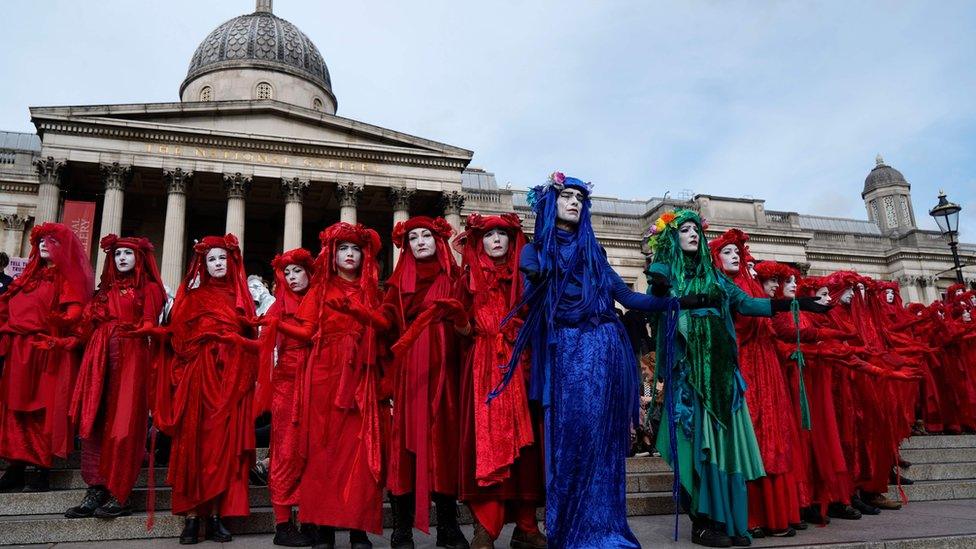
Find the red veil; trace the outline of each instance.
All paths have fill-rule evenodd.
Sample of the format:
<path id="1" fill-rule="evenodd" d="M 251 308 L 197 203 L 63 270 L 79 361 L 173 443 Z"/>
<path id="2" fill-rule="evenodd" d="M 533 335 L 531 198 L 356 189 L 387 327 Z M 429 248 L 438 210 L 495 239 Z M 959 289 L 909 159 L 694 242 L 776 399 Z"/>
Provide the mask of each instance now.
<path id="1" fill-rule="evenodd" d="M 491 286 L 490 274 L 495 268 L 495 264 L 485 252 L 481 241 L 484 235 L 494 229 L 501 229 L 508 233 L 510 240 L 506 266 L 511 273 L 518 273 L 519 259 L 527 240 L 521 226 L 521 220 L 515 213 L 508 213 L 497 216 L 483 216 L 478 213 L 471 213 L 466 220 L 466 229 L 453 240 L 453 247 L 462 257 L 462 272 L 467 273 L 464 282 L 471 295 L 478 296 Z M 513 283 L 505 310 L 510 310 L 521 300 L 522 284 Z"/>
<path id="2" fill-rule="evenodd" d="M 46 239 L 50 255 L 49 261 L 56 266 L 58 275 L 68 287 L 80 305 L 84 305 L 92 296 L 94 289 L 94 277 L 89 256 L 77 236 L 65 225 L 58 223 L 43 223 L 32 228 L 30 236 L 31 250 L 28 261 L 22 274 L 10 284 L 7 291 L 0 297 L 0 301 L 6 302 L 29 285 L 36 284 L 35 275 L 44 266 L 39 254 L 39 245 L 41 238 Z"/>
<path id="3" fill-rule="evenodd" d="M 751 297 L 767 297 L 756 279 L 748 269 L 747 262 L 756 260 L 751 256 L 747 243 L 749 235 L 736 228 L 732 228 L 713 240 L 709 241 L 709 245 L 713 264 L 719 271 L 723 272 L 720 254 L 722 249 L 730 244 L 735 244 L 740 260 L 740 267 L 739 272 L 733 275 L 725 274 Z"/>

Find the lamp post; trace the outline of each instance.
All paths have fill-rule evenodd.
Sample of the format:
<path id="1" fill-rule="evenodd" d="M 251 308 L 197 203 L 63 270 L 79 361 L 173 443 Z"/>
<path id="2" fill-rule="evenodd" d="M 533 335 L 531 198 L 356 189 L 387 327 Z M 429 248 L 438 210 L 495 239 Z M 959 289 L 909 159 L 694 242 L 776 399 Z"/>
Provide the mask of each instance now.
<path id="1" fill-rule="evenodd" d="M 936 221 L 943 236 L 949 238 L 949 246 L 952 253 L 957 282 L 963 285 L 964 281 L 957 249 L 958 245 L 956 238 L 958 235 L 959 214 L 961 210 L 960 206 L 954 203 L 948 201 L 945 192 L 940 189 L 939 200 L 938 204 L 928 212 Z"/>

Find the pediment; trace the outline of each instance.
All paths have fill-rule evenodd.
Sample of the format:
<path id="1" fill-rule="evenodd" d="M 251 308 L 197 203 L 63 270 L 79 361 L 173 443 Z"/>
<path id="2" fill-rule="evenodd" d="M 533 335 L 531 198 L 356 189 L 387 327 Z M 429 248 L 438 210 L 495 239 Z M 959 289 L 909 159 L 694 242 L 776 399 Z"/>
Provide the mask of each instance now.
<path id="1" fill-rule="evenodd" d="M 202 103 L 166 103 L 53 107 L 31 107 L 32 119 L 41 135 L 50 127 L 43 123 L 52 121 L 82 123 L 98 127 L 117 127 L 135 130 L 204 135 L 210 138 L 218 137 L 259 141 L 296 143 L 317 146 L 355 149 L 471 161 L 472 151 L 342 117 L 272 101 L 229 101 Z"/>

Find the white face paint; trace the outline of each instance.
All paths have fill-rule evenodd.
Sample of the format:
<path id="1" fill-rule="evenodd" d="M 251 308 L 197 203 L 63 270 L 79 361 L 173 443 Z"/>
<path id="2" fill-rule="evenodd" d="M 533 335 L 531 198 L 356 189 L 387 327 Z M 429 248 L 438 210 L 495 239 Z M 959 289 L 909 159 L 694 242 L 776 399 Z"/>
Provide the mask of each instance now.
<path id="1" fill-rule="evenodd" d="M 754 278 L 758 276 L 757 272 L 755 270 L 755 262 L 753 261 L 749 261 L 748 263 L 747 261 L 747 266 L 748 270 L 750 273 Z"/>
<path id="2" fill-rule="evenodd" d="M 893 304 L 895 300 L 895 295 L 894 290 L 889 288 L 890 289 L 885 289 L 885 299 L 886 303 L 891 304 Z"/>
<path id="3" fill-rule="evenodd" d="M 556 201 L 557 209 L 557 220 L 575 225 L 579 223 L 584 199 L 584 195 L 580 190 L 571 188 L 564 188 L 559 194 Z"/>
<path id="4" fill-rule="evenodd" d="M 507 232 L 502 229 L 497 228 L 489 231 L 484 235 L 482 241 L 485 252 L 491 259 L 498 259 L 506 257 L 509 247 L 509 236 Z"/>
<path id="5" fill-rule="evenodd" d="M 830 292 L 828 288 L 824 286 L 818 289 L 815 295 L 818 299 L 818 302 L 824 305 L 829 305 L 831 302 Z"/>
<path id="6" fill-rule="evenodd" d="M 849 305 L 853 298 L 854 287 L 851 287 L 844 290 L 839 299 L 840 303 L 845 305 Z"/>
<path id="7" fill-rule="evenodd" d="M 863 283 L 857 283 L 857 288 L 862 298 L 862 300 L 865 296 L 865 287 Z"/>
<path id="8" fill-rule="evenodd" d="M 303 291 L 307 288 L 309 283 L 308 274 L 305 268 L 297 264 L 288 264 L 283 271 L 283 275 L 286 283 L 293 292 L 299 293 Z"/>
<path id="9" fill-rule="evenodd" d="M 793 298 L 796 296 L 797 282 L 795 276 L 791 275 L 783 285 L 783 295 L 788 298 Z"/>
<path id="10" fill-rule="evenodd" d="M 51 255 L 51 246 L 56 245 L 56 241 L 52 238 L 54 237 L 46 236 L 40 239 L 38 243 L 38 252 L 39 256 L 43 259 L 49 259 Z"/>
<path id="11" fill-rule="evenodd" d="M 733 244 L 729 244 L 721 248 L 719 255 L 722 265 L 722 269 L 727 274 L 734 275 L 740 272 L 740 259 L 737 245 Z"/>
<path id="12" fill-rule="evenodd" d="M 206 255 L 206 264 L 209 275 L 214 278 L 223 278 L 227 273 L 227 250 L 222 248 L 211 248 Z"/>
<path id="13" fill-rule="evenodd" d="M 362 263 L 362 252 L 359 246 L 350 242 L 340 242 L 337 247 L 335 260 L 337 269 L 341 272 L 355 277 Z M 417 252 L 414 252 L 415 257 Z M 411 247 L 413 247 L 412 240 Z"/>
<path id="14" fill-rule="evenodd" d="M 777 291 L 780 285 L 779 278 L 772 278 L 762 282 L 762 286 L 764 291 L 768 297 L 775 297 Z"/>
<path id="15" fill-rule="evenodd" d="M 408 234 L 408 242 L 413 256 L 417 259 L 423 259 L 435 255 L 436 251 L 436 245 L 434 237 L 431 231 L 425 228 L 412 229 Z"/>
<path id="16" fill-rule="evenodd" d="M 117 270 L 121 273 L 125 273 L 131 271 L 135 266 L 136 255 L 133 249 L 124 247 L 115 248 L 114 255 L 114 259 Z"/>
<path id="17" fill-rule="evenodd" d="M 682 251 L 689 253 L 697 252 L 699 248 L 700 238 L 696 224 L 691 221 L 687 221 L 678 228 L 678 235 L 679 245 Z"/>
<path id="18" fill-rule="evenodd" d="M 968 323 L 972 321 L 972 317 L 971 312 L 967 309 L 962 312 L 962 321 Z"/>
<path id="19" fill-rule="evenodd" d="M 975 308 L 976 306 L 976 295 L 974 295 L 970 297 L 970 302 Z"/>
<path id="20" fill-rule="evenodd" d="M 954 291 L 954 296 L 958 296 L 963 294 L 964 292 L 964 290 L 962 289 L 958 289 Z"/>

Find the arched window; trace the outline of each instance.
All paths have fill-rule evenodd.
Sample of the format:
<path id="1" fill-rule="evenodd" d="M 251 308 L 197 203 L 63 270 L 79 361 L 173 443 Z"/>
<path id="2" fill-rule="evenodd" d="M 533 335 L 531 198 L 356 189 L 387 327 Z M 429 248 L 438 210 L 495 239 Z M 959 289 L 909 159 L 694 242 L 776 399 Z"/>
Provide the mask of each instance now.
<path id="1" fill-rule="evenodd" d="M 270 83 L 264 82 L 260 82 L 256 87 L 256 91 L 255 96 L 257 100 L 266 99 L 273 99 L 273 88 Z"/>
<path id="2" fill-rule="evenodd" d="M 321 99 L 317 97 L 315 97 L 312 104 L 312 108 L 319 111 L 323 110 L 323 103 Z"/>
<path id="3" fill-rule="evenodd" d="M 212 92 L 212 88 L 209 86 L 205 86 L 200 90 L 199 101 L 213 101 Z"/>

